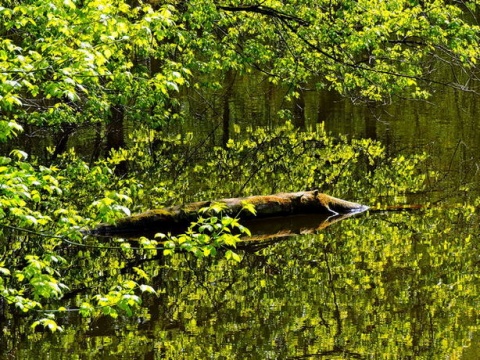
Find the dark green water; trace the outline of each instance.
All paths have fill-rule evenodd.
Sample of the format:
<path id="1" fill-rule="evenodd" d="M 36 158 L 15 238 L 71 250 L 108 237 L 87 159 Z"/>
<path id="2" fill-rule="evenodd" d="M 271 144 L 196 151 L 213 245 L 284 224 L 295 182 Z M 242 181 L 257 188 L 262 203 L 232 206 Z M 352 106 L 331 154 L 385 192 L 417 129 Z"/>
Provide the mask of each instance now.
<path id="1" fill-rule="evenodd" d="M 430 102 L 397 101 L 391 106 L 356 106 L 333 95 L 308 91 L 295 103 L 285 103 L 283 90 L 274 89 L 260 79 L 241 79 L 228 99 L 220 96 L 210 101 L 211 107 L 201 105 L 195 94 L 188 94 L 183 106 L 198 117 L 183 130 L 206 133 L 225 122 L 220 115 L 226 100 L 230 111 L 229 134 L 233 137 L 254 120 L 259 125 L 276 126 L 275 114 L 281 106 L 291 107 L 296 125 L 308 129 L 321 121 L 331 133 L 379 139 L 392 155 L 402 152 L 427 152 L 431 157 L 424 171 L 437 170 L 441 176 L 428 184 L 426 191 L 412 198 L 418 202 L 433 202 L 447 199 L 448 206 L 434 207 L 408 212 L 371 212 L 334 224 L 317 234 L 291 237 L 265 246 L 240 251 L 243 261 L 235 266 L 223 260 L 197 260 L 185 254 L 176 254 L 173 258 L 146 262 L 142 265 L 155 272 L 154 286 L 161 290 L 159 297 L 145 296 L 147 311 L 134 317 L 100 318 L 90 322 L 82 321 L 76 312 L 68 313 L 61 322 L 65 329 L 61 334 L 33 333 L 28 330 L 29 323 L 4 311 L 1 323 L 4 333 L 0 343 L 4 359 L 337 359 L 349 358 L 382 359 L 478 359 L 480 355 L 480 258 L 478 206 L 479 202 L 480 127 L 478 113 L 478 98 L 470 94 L 460 94 L 441 89 Z M 108 268 L 109 264 L 102 262 L 102 253 L 92 251 L 91 258 L 98 258 L 98 268 Z M 392 202 L 412 201 L 392 198 Z M 138 265 L 126 262 L 125 267 Z"/>

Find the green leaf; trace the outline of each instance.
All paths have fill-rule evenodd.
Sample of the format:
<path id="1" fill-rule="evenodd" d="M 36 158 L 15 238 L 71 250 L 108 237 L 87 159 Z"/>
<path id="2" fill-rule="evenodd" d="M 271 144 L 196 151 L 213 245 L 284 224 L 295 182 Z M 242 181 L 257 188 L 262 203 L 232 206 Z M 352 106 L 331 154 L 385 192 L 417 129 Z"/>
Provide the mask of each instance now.
<path id="1" fill-rule="evenodd" d="M 256 210 L 254 204 L 250 203 L 246 202 L 248 201 L 243 201 L 241 202 L 242 206 L 242 210 L 245 210 L 254 215 L 256 215 Z"/>
<path id="2" fill-rule="evenodd" d="M 150 286 L 142 284 L 142 285 L 139 286 L 139 287 L 142 292 L 146 292 L 154 294 L 157 294 L 154 288 Z"/>
<path id="3" fill-rule="evenodd" d="M 222 211 L 227 209 L 228 207 L 226 203 L 212 203 L 214 204 L 210 205 L 209 210 L 213 211 L 213 212 L 218 214 L 218 213 L 222 212 Z"/>
<path id="4" fill-rule="evenodd" d="M 6 165 L 12 162 L 11 158 L 2 156 L 0 156 L 0 165 Z M 5 170 L 7 169 L 6 167 Z"/>
<path id="5" fill-rule="evenodd" d="M 239 261 L 240 263 L 241 259 L 239 255 L 231 250 L 228 250 L 225 254 L 226 259 L 228 260 L 232 260 L 238 263 Z"/>
<path id="6" fill-rule="evenodd" d="M 17 158 L 17 160 L 26 160 L 28 158 L 28 154 L 27 153 L 23 151 L 18 149 L 15 149 L 11 151 L 10 154 L 11 155 Z"/>

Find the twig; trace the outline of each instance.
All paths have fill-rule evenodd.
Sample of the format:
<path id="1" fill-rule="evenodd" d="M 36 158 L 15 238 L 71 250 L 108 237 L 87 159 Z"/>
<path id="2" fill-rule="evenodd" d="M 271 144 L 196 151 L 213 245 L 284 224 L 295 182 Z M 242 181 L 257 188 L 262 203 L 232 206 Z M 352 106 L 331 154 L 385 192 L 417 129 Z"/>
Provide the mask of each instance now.
<path id="1" fill-rule="evenodd" d="M 1 227 L 7 228 L 16 231 L 24 232 L 38 236 L 49 238 L 53 238 L 61 240 L 71 245 L 79 246 L 83 247 L 92 248 L 104 249 L 131 250 L 154 250 L 153 248 L 132 247 L 110 246 L 91 245 L 79 243 L 74 241 L 70 240 L 64 236 L 43 233 L 32 230 L 27 229 L 4 224 L 0 224 Z M 160 250 L 164 247 L 156 247 L 155 250 Z"/>

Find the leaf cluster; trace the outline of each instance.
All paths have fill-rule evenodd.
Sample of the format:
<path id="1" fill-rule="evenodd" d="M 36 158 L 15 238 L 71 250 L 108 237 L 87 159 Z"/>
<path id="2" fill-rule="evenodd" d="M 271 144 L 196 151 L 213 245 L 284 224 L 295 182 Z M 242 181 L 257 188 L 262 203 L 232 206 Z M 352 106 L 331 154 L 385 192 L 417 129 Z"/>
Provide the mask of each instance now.
<path id="1" fill-rule="evenodd" d="M 226 204 L 220 203 L 212 203 L 210 206 L 200 209 L 198 220 L 192 223 L 188 229 L 184 234 L 177 236 L 168 236 L 164 246 L 163 255 L 172 255 L 176 249 L 193 253 L 198 258 L 216 256 L 219 249 L 226 247 L 225 258 L 237 262 L 241 261 L 240 256 L 229 248 L 235 248 L 237 243 L 242 235 L 251 236 L 250 230 L 239 223 L 238 215 L 233 218 L 223 213 L 226 208 Z M 255 214 L 255 210 L 252 204 L 243 204 L 242 211 L 247 211 Z M 165 238 L 165 234 L 157 234 L 156 237 Z"/>

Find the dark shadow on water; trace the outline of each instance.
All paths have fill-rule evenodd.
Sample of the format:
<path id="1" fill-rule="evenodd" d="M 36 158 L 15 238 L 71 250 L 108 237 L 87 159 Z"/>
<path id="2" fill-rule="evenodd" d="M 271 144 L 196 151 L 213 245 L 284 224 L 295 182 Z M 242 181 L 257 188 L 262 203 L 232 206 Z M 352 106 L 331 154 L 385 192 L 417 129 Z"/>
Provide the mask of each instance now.
<path id="1" fill-rule="evenodd" d="M 244 224 L 251 232 L 251 236 L 243 237 L 241 242 L 237 243 L 237 248 L 247 251 L 256 251 L 269 245 L 291 237 L 299 235 L 314 234 L 326 228 L 335 223 L 360 214 L 360 212 L 351 212 L 353 213 L 331 215 L 325 214 L 303 214 L 288 216 L 267 218 L 265 219 L 254 219 L 245 221 Z"/>

